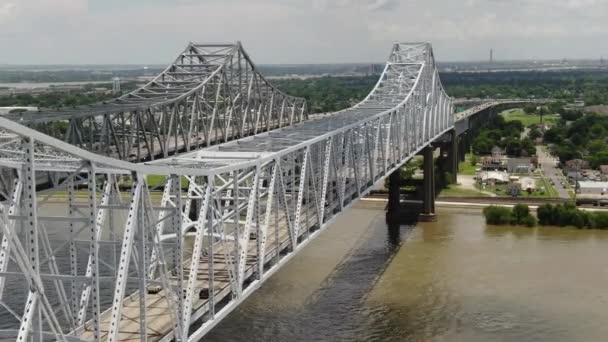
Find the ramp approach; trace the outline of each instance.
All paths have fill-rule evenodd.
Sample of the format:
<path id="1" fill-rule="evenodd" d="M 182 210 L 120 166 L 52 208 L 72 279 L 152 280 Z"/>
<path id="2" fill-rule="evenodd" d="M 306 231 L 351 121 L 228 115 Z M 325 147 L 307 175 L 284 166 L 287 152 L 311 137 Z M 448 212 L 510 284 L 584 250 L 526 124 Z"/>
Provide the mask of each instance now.
<path id="1" fill-rule="evenodd" d="M 4 172 L 14 175 L 1 208 L 0 225 L 3 236 L 0 252 L 0 337 L 28 340 L 91 341 L 197 341 L 353 203 L 417 153 L 456 128 L 452 102 L 440 83 L 430 43 L 394 44 L 380 79 L 367 97 L 352 108 L 307 120 L 304 101 L 279 93 L 260 76 L 240 45 L 190 45 L 165 72 L 141 89 L 108 103 L 65 111 L 33 113 L 0 118 L 0 164 Z M 39 192 L 35 187 L 38 174 L 50 174 L 56 181 L 56 191 Z M 474 117 L 476 110 L 459 116 L 460 121 Z M 182 149 L 190 152 L 171 155 Z"/>

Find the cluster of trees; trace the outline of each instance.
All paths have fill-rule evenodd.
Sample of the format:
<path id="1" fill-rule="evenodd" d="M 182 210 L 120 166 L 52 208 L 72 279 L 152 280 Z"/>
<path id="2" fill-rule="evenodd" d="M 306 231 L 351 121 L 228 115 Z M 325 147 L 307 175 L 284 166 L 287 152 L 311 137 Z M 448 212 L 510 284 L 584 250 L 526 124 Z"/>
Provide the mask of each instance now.
<path id="1" fill-rule="evenodd" d="M 42 108 L 52 108 L 69 107 L 81 105 L 85 105 L 109 99 L 115 96 L 81 92 L 77 93 L 57 93 L 46 93 L 34 96 L 30 94 L 22 94 L 0 97 L 0 106 L 34 106 Z"/>
<path id="2" fill-rule="evenodd" d="M 447 93 L 451 96 L 461 98 L 554 98 L 561 99 L 565 102 L 572 102 L 577 99 L 583 99 L 588 105 L 601 104 L 608 104 L 608 71 L 552 71 L 548 72 L 528 71 L 510 72 L 472 73 L 442 72 L 440 76 Z M 273 81 L 280 89 L 295 96 L 303 97 L 307 99 L 312 112 L 322 111 L 323 112 L 343 109 L 363 99 L 373 87 L 377 81 L 377 74 L 367 76 L 331 77 L 277 80 Z M 557 103 L 542 109 L 550 113 L 562 113 L 563 103 Z"/>
<path id="3" fill-rule="evenodd" d="M 587 105 L 608 104 L 608 71 L 588 70 L 574 70 L 572 71 L 525 71 L 481 73 L 442 73 L 441 78 L 446 87 L 447 91 L 451 96 L 469 98 L 491 98 L 495 97 L 510 98 L 552 98 L 561 99 L 567 102 L 572 102 L 577 99 L 583 99 Z"/>
<path id="4" fill-rule="evenodd" d="M 604 212 L 588 212 L 577 209 L 574 203 L 565 203 L 556 205 L 546 204 L 539 207 L 537 211 L 538 221 L 541 225 L 568 226 L 573 226 L 582 229 L 582 228 L 595 229 L 608 229 L 608 213 Z"/>
<path id="5" fill-rule="evenodd" d="M 531 156 L 535 154 L 535 145 L 532 139 L 528 137 L 521 139 L 521 135 L 524 131 L 524 127 L 521 121 L 507 121 L 501 116 L 496 116 L 488 121 L 484 127 L 479 132 L 472 144 L 472 149 L 475 154 L 487 154 L 491 153 L 491 149 L 495 146 L 501 147 L 508 155 L 517 157 L 522 156 Z"/>
<path id="6" fill-rule="evenodd" d="M 524 225 L 530 227 L 537 225 L 537 219 L 531 214 L 528 206 L 524 204 L 517 204 L 512 208 L 497 206 L 491 206 L 484 208 L 483 212 L 487 224 L 498 225 L 506 224 L 517 225 Z"/>
<path id="7" fill-rule="evenodd" d="M 562 116 L 561 120 L 553 127 L 545 133 L 544 138 L 546 142 L 554 144 L 554 150 L 562 162 L 573 159 L 580 158 L 584 159 L 590 162 L 591 166 L 597 168 L 599 165 L 608 164 L 608 147 L 606 138 L 608 133 L 608 117 L 596 114 L 586 114 L 586 115 L 577 112 L 567 117 Z M 575 119 L 572 121 L 567 119 Z"/>
<path id="8" fill-rule="evenodd" d="M 561 226 L 559 227 L 572 226 L 581 229 L 608 229 L 608 212 L 588 212 L 577 209 L 575 203 L 565 203 L 556 205 L 548 204 L 541 205 L 537 210 L 537 218 L 531 214 L 528 206 L 524 204 L 517 204 L 512 209 L 507 207 L 493 206 L 486 207 L 483 211 L 487 224 L 498 225 L 503 225 L 507 224 L 514 225 L 524 225 L 530 227 L 534 227 L 537 223 L 541 225 Z"/>
<path id="9" fill-rule="evenodd" d="M 566 103 L 562 101 L 558 101 L 554 102 L 551 102 L 546 105 L 540 106 L 533 104 L 528 104 L 523 107 L 523 111 L 527 114 L 543 115 L 550 113 L 556 113 L 562 115 L 567 115 L 570 111 L 565 109 Z"/>
<path id="10" fill-rule="evenodd" d="M 467 98 L 558 98 L 567 101 L 583 98 L 588 105 L 608 103 L 608 72 L 598 71 L 553 71 L 549 72 L 519 71 L 513 72 L 471 73 L 443 72 L 440 76 L 449 96 Z M 365 76 L 323 77 L 318 78 L 273 80 L 274 85 L 289 94 L 306 98 L 311 112 L 324 112 L 341 110 L 355 104 L 366 96 L 378 80 L 378 75 L 369 75 Z M 130 70 L 111 71 L 112 75 L 93 73 L 89 70 L 75 71 L 14 71 L 0 70 L 0 82 L 15 82 L 28 81 L 43 82 L 88 81 L 106 80 L 113 76 L 136 76 L 145 72 L 155 74 L 157 70 L 134 69 Z M 76 94 L 49 94 L 40 95 L 41 99 L 32 101 L 14 98 L 7 100 L 1 98 L 3 105 L 37 105 L 47 107 L 67 106 L 90 103 L 85 97 Z M 558 112 L 550 108 L 548 112 Z"/>
<path id="11" fill-rule="evenodd" d="M 149 75 L 155 75 L 161 72 L 163 69 L 157 67 L 149 68 L 134 68 L 131 66 L 128 68 L 118 68 L 114 70 L 100 70 L 99 67 L 92 66 L 88 69 L 83 69 L 80 67 L 76 70 L 63 69 L 51 70 L 39 70 L 35 69 L 27 70 L 13 70 L 0 68 L 0 82 L 5 83 L 9 83 L 30 82 L 34 83 L 47 82 L 78 82 L 101 81 L 106 81 L 114 77 L 135 77 Z"/>
<path id="12" fill-rule="evenodd" d="M 373 88 L 378 79 L 377 75 L 370 76 L 328 77 L 300 79 L 272 80 L 273 84 L 279 89 L 288 94 L 295 96 L 306 98 L 309 108 L 309 112 L 328 112 L 341 110 L 350 107 L 363 99 Z"/>

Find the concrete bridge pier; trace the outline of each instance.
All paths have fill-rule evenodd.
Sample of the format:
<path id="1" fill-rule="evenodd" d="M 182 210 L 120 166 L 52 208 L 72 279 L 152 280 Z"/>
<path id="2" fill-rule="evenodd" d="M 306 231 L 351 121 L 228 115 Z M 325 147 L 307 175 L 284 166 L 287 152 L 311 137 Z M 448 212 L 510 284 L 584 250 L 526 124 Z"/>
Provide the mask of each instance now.
<path id="1" fill-rule="evenodd" d="M 458 137 L 456 131 L 452 131 L 452 137 L 449 148 L 448 155 L 449 171 L 452 177 L 451 181 L 453 185 L 457 183 L 457 176 L 459 169 L 459 161 L 458 154 L 459 154 Z"/>
<path id="2" fill-rule="evenodd" d="M 400 212 L 400 192 L 401 178 L 400 169 L 393 171 L 389 176 L 389 180 L 388 209 L 388 213 L 392 216 L 398 216 Z"/>
<path id="3" fill-rule="evenodd" d="M 423 150 L 424 161 L 423 168 L 424 175 L 423 198 L 423 207 L 422 212 L 419 216 L 419 220 L 425 222 L 433 222 L 437 220 L 435 209 L 435 168 L 433 156 L 434 147 L 430 144 Z"/>
<path id="4" fill-rule="evenodd" d="M 455 184 L 457 181 L 458 165 L 461 157 L 459 153 L 461 149 L 459 147 L 459 138 L 455 131 L 449 132 L 449 140 L 445 142 L 441 143 L 440 147 L 441 151 L 440 163 L 439 164 L 441 172 L 445 172 L 449 173 L 449 184 Z"/>
<path id="5" fill-rule="evenodd" d="M 469 150 L 471 145 L 470 144 L 470 139 L 468 133 L 464 133 L 462 134 L 456 138 L 456 143 L 458 144 L 457 149 L 457 153 L 458 159 L 460 162 L 464 162 L 466 158 L 466 154 Z"/>

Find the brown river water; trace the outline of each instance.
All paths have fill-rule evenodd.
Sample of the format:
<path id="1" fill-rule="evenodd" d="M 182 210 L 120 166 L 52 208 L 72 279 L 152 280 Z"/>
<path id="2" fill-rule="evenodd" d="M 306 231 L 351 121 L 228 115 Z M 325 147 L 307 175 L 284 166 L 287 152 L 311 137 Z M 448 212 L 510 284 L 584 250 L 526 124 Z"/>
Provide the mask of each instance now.
<path id="1" fill-rule="evenodd" d="M 220 342 L 236 341 L 519 341 L 608 341 L 608 231 L 567 229 L 551 227 L 534 228 L 486 226 L 480 211 L 476 209 L 438 209 L 439 222 L 387 228 L 383 202 L 361 201 L 342 215 L 324 232 L 297 255 L 205 337 L 204 341 Z M 12 302 L 12 292 L 25 291 L 22 279 L 9 279 L 5 301 Z M 49 227 L 50 239 L 59 241 L 67 236 L 67 228 L 57 224 Z M 14 328 L 15 320 L 3 309 L 0 313 L 0 329 Z M 104 304 L 111 302 L 112 288 L 109 284 L 101 289 Z M 68 254 L 58 256 L 60 267 L 69 272 Z M 59 210 L 60 205 L 50 205 L 45 211 Z M 107 250 L 101 255 L 110 258 Z M 20 300 L 10 304 L 22 305 Z"/>
<path id="2" fill-rule="evenodd" d="M 383 210 L 375 203 L 363 202 L 339 218 L 330 228 L 269 280 L 253 295 L 213 330 L 203 341 L 607 341 L 608 332 L 608 231 L 581 230 L 546 227 L 535 228 L 486 226 L 479 210 L 457 209 L 440 209 L 438 223 L 420 223 L 414 227 L 401 226 L 398 238 L 388 233 Z"/>

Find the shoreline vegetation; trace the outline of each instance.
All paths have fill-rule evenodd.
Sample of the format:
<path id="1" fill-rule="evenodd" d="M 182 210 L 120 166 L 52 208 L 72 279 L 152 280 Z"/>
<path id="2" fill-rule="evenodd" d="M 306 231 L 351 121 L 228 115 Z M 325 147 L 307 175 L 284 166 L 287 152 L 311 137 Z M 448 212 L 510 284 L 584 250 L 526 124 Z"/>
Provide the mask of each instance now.
<path id="1" fill-rule="evenodd" d="M 483 209 L 483 213 L 486 219 L 486 224 L 497 225 L 504 225 L 508 224 L 513 225 L 524 225 L 528 227 L 534 227 L 537 223 L 537 218 L 531 214 L 528 205 L 522 204 L 516 204 L 513 208 L 498 206 L 490 206 Z"/>
<path id="2" fill-rule="evenodd" d="M 592 212 L 578 209 L 575 204 L 569 202 L 561 204 L 544 204 L 539 206 L 536 211 L 536 217 L 532 214 L 528 205 L 524 204 L 517 204 L 511 208 L 503 206 L 492 205 L 483 209 L 483 214 L 488 225 L 521 225 L 529 227 L 533 227 L 537 225 L 559 227 L 571 227 L 579 229 L 593 229 L 608 230 L 608 212 L 596 211 Z"/>

